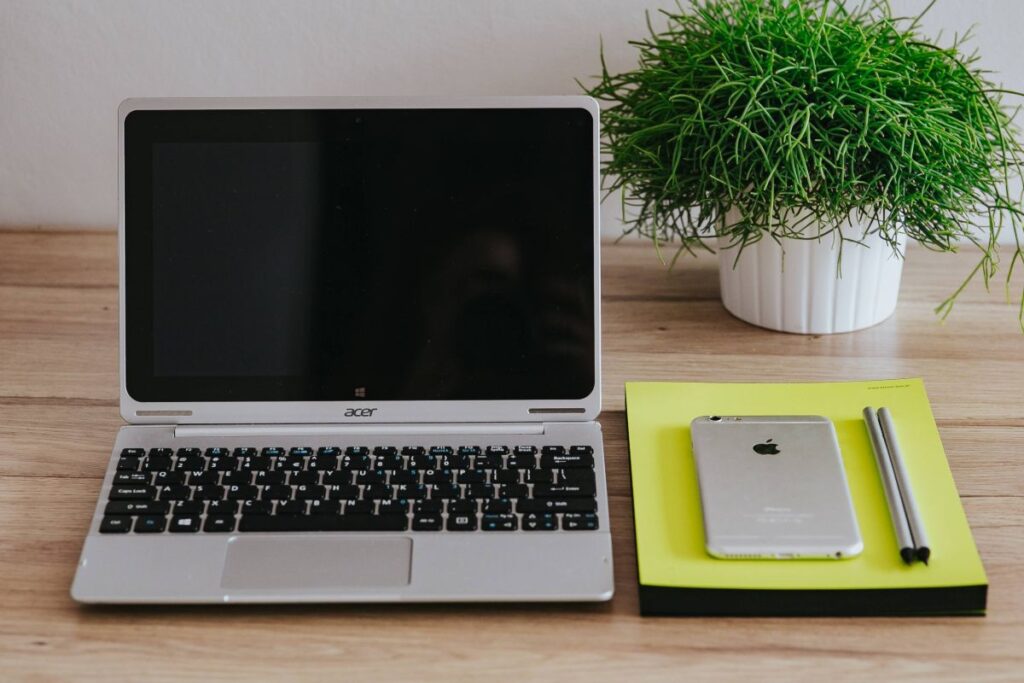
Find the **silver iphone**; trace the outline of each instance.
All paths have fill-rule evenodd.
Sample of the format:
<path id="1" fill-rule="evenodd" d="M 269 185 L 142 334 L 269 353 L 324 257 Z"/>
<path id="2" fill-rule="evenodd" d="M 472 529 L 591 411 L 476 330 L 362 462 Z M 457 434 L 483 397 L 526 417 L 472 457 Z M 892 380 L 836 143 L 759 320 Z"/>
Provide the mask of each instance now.
<path id="1" fill-rule="evenodd" d="M 842 559 L 859 555 L 863 546 L 835 431 L 830 419 L 820 416 L 703 416 L 691 421 L 691 433 L 702 504 L 707 553 L 723 559 Z"/>

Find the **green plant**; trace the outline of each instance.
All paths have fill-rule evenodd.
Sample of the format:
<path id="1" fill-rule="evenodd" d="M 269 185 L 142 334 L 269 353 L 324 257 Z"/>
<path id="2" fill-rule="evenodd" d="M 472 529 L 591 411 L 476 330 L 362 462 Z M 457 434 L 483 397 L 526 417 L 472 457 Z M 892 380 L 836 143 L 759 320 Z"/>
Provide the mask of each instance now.
<path id="1" fill-rule="evenodd" d="M 668 24 L 633 44 L 640 50 L 637 69 L 616 75 L 608 73 L 602 46 L 600 81 L 586 92 L 610 104 L 604 111 L 606 192 L 622 190 L 626 234 L 639 233 L 659 243 L 679 238 L 677 254 L 708 247 L 708 238 L 723 236 L 732 244 L 746 245 L 765 237 L 813 238 L 838 229 L 843 239 L 860 240 L 861 235 L 842 235 L 840 225 L 851 214 L 868 216 L 870 229 L 894 247 L 899 231 L 931 249 L 954 252 L 964 239 L 982 251 L 980 261 L 952 296 L 935 309 L 945 317 L 959 292 L 980 272 L 987 287 L 998 266 L 998 238 L 1007 228 L 1017 243 L 1005 277 L 1008 294 L 1015 263 L 1024 260 L 1020 190 L 1015 185 L 1024 155 L 1009 113 L 1001 105 L 1005 91 L 991 83 L 977 64 L 977 56 L 962 54 L 963 36 L 944 48 L 919 35 L 919 17 L 895 18 L 887 0 L 854 4 L 833 0 L 697 0 L 689 10 L 661 11 Z M 1024 294 L 1018 316 L 1024 328 Z"/>

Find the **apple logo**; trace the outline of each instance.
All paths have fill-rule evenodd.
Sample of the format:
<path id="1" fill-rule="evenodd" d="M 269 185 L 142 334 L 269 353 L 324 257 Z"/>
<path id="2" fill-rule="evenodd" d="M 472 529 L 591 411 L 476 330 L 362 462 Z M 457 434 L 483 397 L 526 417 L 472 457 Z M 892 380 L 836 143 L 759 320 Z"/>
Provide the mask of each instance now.
<path id="1" fill-rule="evenodd" d="M 758 443 L 753 446 L 754 452 L 760 455 L 776 455 L 780 453 L 778 446 L 772 442 L 772 439 L 768 439 L 763 443 Z"/>

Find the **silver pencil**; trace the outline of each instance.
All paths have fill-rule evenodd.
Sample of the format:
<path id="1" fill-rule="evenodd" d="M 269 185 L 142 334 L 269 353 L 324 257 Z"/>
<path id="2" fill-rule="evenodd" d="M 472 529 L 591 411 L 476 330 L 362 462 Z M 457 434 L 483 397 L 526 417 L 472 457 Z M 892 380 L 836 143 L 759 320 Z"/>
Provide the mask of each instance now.
<path id="1" fill-rule="evenodd" d="M 863 413 L 886 498 L 901 557 L 906 564 L 912 563 L 915 556 L 915 548 L 906 513 L 892 463 L 880 425 L 879 420 L 873 408 L 865 406 Z"/>
<path id="2" fill-rule="evenodd" d="M 906 514 L 914 544 L 916 557 L 927 565 L 931 553 L 917 501 L 913 494 L 902 451 L 897 437 L 895 425 L 890 411 L 885 407 L 881 407 L 878 411 L 877 416 L 896 477 L 900 494 Z"/>

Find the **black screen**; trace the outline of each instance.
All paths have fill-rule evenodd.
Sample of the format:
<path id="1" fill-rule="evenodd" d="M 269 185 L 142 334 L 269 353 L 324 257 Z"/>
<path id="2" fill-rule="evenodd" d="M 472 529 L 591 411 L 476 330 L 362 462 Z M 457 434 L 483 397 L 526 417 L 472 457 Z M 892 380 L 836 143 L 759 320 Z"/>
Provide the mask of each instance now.
<path id="1" fill-rule="evenodd" d="M 586 397 L 594 387 L 594 120 L 584 109 L 333 110 L 135 111 L 125 121 L 125 191 L 127 383 L 129 394 L 139 401 L 400 400 L 576 399 Z"/>

